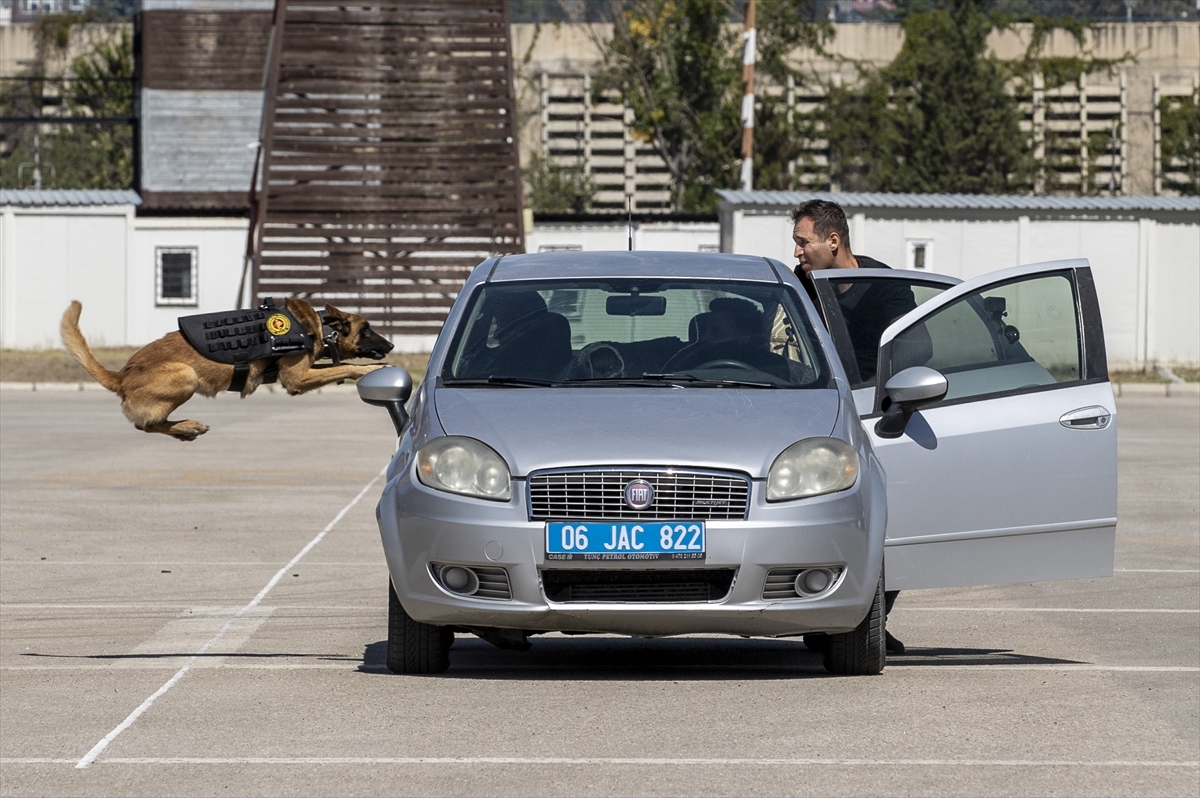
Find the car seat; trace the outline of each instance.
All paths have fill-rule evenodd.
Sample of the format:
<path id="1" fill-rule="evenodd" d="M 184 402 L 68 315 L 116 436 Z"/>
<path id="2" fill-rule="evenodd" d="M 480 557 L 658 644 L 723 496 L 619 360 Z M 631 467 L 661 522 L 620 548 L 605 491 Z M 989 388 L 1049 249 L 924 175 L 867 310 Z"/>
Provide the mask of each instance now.
<path id="1" fill-rule="evenodd" d="M 497 295 L 494 309 L 498 324 L 496 335 L 499 344 L 490 364 L 488 376 L 512 377 L 551 380 L 559 377 L 572 358 L 570 323 L 561 314 L 548 312 L 544 300 L 534 290 Z"/>

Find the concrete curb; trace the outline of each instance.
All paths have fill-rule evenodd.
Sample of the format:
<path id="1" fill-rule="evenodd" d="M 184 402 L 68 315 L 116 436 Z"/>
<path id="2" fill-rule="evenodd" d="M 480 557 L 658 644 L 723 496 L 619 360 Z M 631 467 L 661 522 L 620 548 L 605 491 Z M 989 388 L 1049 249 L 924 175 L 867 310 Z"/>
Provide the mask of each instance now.
<path id="1" fill-rule="evenodd" d="M 1168 397 L 1183 396 L 1200 396 L 1200 383 L 1114 383 L 1113 388 L 1115 396 L 1119 398 L 1129 396 L 1151 396 L 1155 395 Z"/>
<path id="2" fill-rule="evenodd" d="M 90 382 L 85 383 L 77 382 L 0 382 L 0 391 L 56 392 L 107 391 L 100 383 Z M 356 393 L 356 386 L 352 381 L 341 385 L 334 384 L 317 389 L 309 393 Z M 259 388 L 257 392 L 277 393 L 286 394 L 285 390 L 277 385 L 266 385 Z"/>

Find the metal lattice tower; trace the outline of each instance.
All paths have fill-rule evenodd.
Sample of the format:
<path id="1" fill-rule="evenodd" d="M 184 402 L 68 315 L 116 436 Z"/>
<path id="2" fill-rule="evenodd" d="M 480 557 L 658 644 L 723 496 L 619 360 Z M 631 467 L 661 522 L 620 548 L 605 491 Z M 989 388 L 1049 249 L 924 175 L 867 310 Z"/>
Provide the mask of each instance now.
<path id="1" fill-rule="evenodd" d="M 253 296 L 295 296 L 361 313 L 386 335 L 435 335 L 470 269 L 490 254 L 524 252 L 520 175 L 509 25 L 504 0 L 376 0 L 352 5 L 323 0 L 277 0 L 268 61 L 260 168 L 256 172 L 258 191 L 252 210 Z"/>

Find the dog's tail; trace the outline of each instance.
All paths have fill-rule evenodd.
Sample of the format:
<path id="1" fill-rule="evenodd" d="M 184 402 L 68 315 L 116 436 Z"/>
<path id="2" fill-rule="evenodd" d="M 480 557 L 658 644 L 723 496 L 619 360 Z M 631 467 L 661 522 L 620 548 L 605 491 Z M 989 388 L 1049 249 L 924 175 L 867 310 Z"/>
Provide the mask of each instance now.
<path id="1" fill-rule="evenodd" d="M 79 323 L 82 307 L 80 301 L 73 301 L 63 315 L 60 327 L 60 332 L 64 345 L 86 371 L 109 391 L 117 392 L 120 386 L 119 374 L 108 369 L 95 358 L 79 328 Z"/>

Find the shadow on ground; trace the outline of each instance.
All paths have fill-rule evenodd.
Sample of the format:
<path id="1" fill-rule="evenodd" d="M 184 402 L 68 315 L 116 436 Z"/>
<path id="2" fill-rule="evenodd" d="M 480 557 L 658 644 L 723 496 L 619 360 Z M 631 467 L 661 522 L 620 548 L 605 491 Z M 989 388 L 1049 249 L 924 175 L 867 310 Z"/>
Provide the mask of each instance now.
<path id="1" fill-rule="evenodd" d="M 682 638 L 632 638 L 609 636 L 531 637 L 532 648 L 529 652 L 505 651 L 472 636 L 459 634 L 451 651 L 451 668 L 437 678 L 628 680 L 686 679 L 690 680 L 781 679 L 828 676 L 822 665 L 822 654 L 807 649 L 798 639 Z M 1078 661 L 1023 654 L 1005 649 L 909 648 L 905 655 L 888 657 L 889 668 L 912 666 L 968 666 L 1084 664 Z M 386 673 L 386 640 L 366 645 L 360 671 L 367 673 Z"/>

